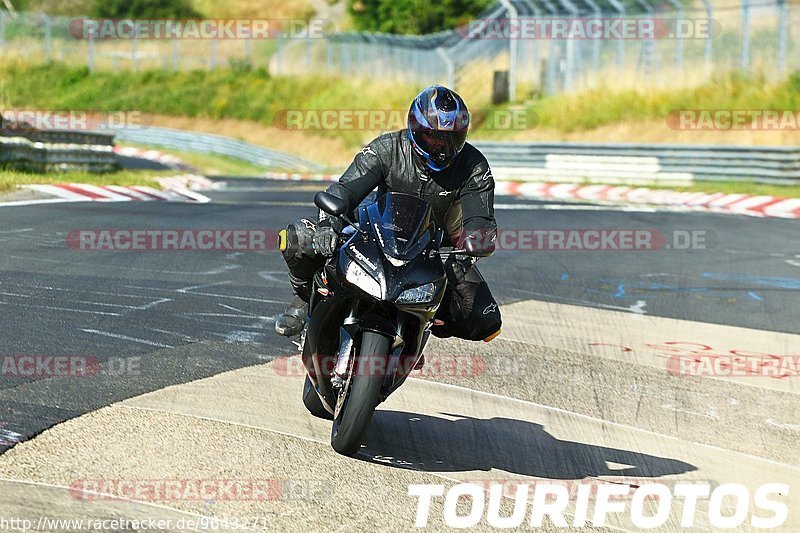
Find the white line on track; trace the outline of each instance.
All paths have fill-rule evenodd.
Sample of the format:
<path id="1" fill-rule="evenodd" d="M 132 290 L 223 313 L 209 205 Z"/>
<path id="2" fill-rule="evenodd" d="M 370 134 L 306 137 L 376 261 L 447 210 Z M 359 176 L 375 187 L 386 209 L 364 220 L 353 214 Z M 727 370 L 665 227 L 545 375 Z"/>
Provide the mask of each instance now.
<path id="1" fill-rule="evenodd" d="M 16 201 L 0 203 L 0 207 L 9 207 L 26 206 L 48 204 L 77 203 L 80 202 L 88 202 L 88 198 L 76 199 L 68 199 L 56 198 L 54 199 L 46 199 L 22 201 Z"/>
<path id="2" fill-rule="evenodd" d="M 125 286 L 125 288 L 129 288 L 172 293 L 177 292 L 190 295 L 208 296 L 217 298 L 259 302 L 263 303 L 284 304 L 287 302 L 283 301 L 279 301 L 255 298 L 220 294 L 200 292 L 189 292 L 188 289 L 169 289 L 138 286 Z M 223 282 L 227 284 L 231 282 Z"/>
<path id="3" fill-rule="evenodd" d="M 229 310 L 237 312 L 244 316 L 256 317 L 258 315 L 256 315 L 231 306 L 219 303 L 218 305 Z"/>
<path id="4" fill-rule="evenodd" d="M 593 307 L 619 311 L 630 313 L 637 317 L 648 313 L 643 309 L 646 305 L 646 301 L 642 300 L 637 300 L 636 304 L 631 305 L 627 307 L 618 306 L 600 303 L 589 300 L 565 297 L 560 297 L 555 295 L 520 289 L 509 289 L 512 291 L 540 297 L 552 298 L 558 302 L 563 303 Z"/>
<path id="5" fill-rule="evenodd" d="M 146 299 L 152 298 L 151 296 L 143 295 L 137 295 L 99 291 L 79 289 L 75 289 L 56 287 L 34 285 L 30 285 L 30 287 L 38 289 L 54 291 L 79 292 L 81 293 L 105 295 L 117 297 L 124 297 Z"/>
<path id="6" fill-rule="evenodd" d="M 173 301 L 172 299 L 168 298 L 162 298 L 137 307 L 133 307 L 133 309 L 138 310 L 146 310 L 154 307 L 163 303 L 167 303 Z"/>
<path id="7" fill-rule="evenodd" d="M 221 281 L 219 282 L 215 282 L 197 285 L 189 286 L 174 290 L 177 292 L 182 293 L 186 293 L 189 291 L 197 289 L 215 287 L 217 286 L 228 285 L 232 283 L 232 281 Z"/>
<path id="8" fill-rule="evenodd" d="M 254 319 L 258 319 L 265 320 L 269 321 L 275 318 L 271 316 L 260 316 L 247 314 L 247 315 L 238 314 L 222 313 L 183 313 L 178 316 L 190 317 L 189 316 L 216 317 L 228 317 Z"/>
<path id="9" fill-rule="evenodd" d="M 173 346 L 160 343 L 143 339 L 136 338 L 110 332 L 100 330 L 88 329 L 80 329 L 80 331 L 108 337 L 123 340 L 134 342 L 157 347 L 166 348 L 173 348 Z"/>
<path id="10" fill-rule="evenodd" d="M 147 272 L 163 274 L 171 274 L 188 276 L 195 275 L 217 275 L 232 270 L 240 269 L 241 265 L 226 264 L 211 270 L 203 272 L 172 271 L 168 270 L 145 269 L 127 266 L 121 266 L 105 264 L 99 266 L 93 263 L 77 263 L 74 261 L 58 260 L 41 258 L 18 256 L 10 255 L 6 258 L 28 261 L 34 261 L 59 264 L 80 265 L 86 265 L 87 269 L 102 268 L 110 268 L 119 270 Z"/>
<path id="11" fill-rule="evenodd" d="M 66 311 L 76 313 L 92 314 L 106 316 L 115 316 L 119 317 L 123 315 L 116 313 L 108 312 L 85 310 L 69 308 L 41 305 L 18 303 L 14 303 L 15 306 L 27 307 L 57 311 Z M 6 302 L 0 302 L 0 305 L 13 305 Z"/>

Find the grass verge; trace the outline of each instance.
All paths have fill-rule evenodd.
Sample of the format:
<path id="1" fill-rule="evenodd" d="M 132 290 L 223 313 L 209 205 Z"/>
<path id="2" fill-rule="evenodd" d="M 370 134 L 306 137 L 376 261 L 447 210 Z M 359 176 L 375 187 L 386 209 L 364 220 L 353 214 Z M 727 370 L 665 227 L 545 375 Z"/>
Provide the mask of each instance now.
<path id="1" fill-rule="evenodd" d="M 208 176 L 258 176 L 264 173 L 265 169 L 252 164 L 225 156 L 212 154 L 191 152 L 169 149 L 163 147 L 125 142 L 120 145 L 125 146 L 135 147 L 143 149 L 151 149 L 179 157 L 183 162 L 196 168 L 200 174 Z"/>
<path id="2" fill-rule="evenodd" d="M 782 185 L 766 184 L 735 181 L 700 181 L 684 186 L 677 186 L 658 184 L 636 184 L 604 183 L 596 181 L 586 181 L 580 185 L 611 185 L 618 186 L 623 185 L 635 188 L 639 187 L 649 189 L 682 192 L 699 192 L 711 194 L 721 193 L 728 194 L 741 194 L 757 196 L 770 196 L 784 198 L 800 198 L 800 185 Z"/>
<path id="3" fill-rule="evenodd" d="M 763 195 L 787 198 L 800 198 L 800 184 L 796 185 L 779 185 L 755 183 L 715 181 L 705 181 L 682 187 L 667 187 L 671 190 L 675 190 L 681 192 L 699 192 L 714 193 L 737 194 L 744 194 L 758 196 Z M 654 185 L 647 188 L 661 188 Z"/>
<path id="4" fill-rule="evenodd" d="M 30 173 L 8 170 L 0 170 L 0 193 L 10 192 L 19 185 L 38 184 L 86 183 L 97 185 L 120 185 L 125 186 L 142 185 L 161 188 L 155 180 L 156 177 L 165 177 L 178 174 L 176 171 L 124 170 L 118 172 L 101 174 L 78 171 L 68 172 Z"/>

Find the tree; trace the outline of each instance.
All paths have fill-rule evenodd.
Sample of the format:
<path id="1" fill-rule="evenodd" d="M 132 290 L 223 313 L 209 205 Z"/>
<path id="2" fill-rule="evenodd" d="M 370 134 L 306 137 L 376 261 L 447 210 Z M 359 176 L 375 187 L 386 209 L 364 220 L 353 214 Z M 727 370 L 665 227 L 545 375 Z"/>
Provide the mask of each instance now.
<path id="1" fill-rule="evenodd" d="M 365 31 L 406 34 L 425 34 L 445 30 L 452 30 L 477 16 L 496 0 L 348 0 L 348 6 L 357 29 Z"/>

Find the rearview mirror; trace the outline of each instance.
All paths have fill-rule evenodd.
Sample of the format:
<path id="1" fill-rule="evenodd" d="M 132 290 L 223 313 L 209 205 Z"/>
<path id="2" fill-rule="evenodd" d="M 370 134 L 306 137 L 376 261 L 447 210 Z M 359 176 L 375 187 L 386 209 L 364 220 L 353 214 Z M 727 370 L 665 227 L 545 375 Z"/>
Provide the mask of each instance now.
<path id="1" fill-rule="evenodd" d="M 326 213 L 333 216 L 341 216 L 348 210 L 348 202 L 345 200 L 323 191 L 316 194 L 314 198 L 314 202 L 317 207 Z"/>

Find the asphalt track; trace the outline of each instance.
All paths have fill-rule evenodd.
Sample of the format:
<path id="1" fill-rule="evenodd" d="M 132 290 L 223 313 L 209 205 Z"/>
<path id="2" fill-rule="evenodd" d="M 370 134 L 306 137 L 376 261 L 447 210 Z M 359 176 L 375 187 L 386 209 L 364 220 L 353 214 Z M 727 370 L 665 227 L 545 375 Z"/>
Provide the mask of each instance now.
<path id="1" fill-rule="evenodd" d="M 318 527 L 321 521 L 332 520 L 335 530 L 396 530 L 414 527 L 416 500 L 406 495 L 409 482 L 451 485 L 460 480 L 547 479 L 632 483 L 636 480 L 737 482 L 753 488 L 768 482 L 784 482 L 800 491 L 799 422 L 796 377 L 705 378 L 669 375 L 666 362 L 674 355 L 741 354 L 800 355 L 800 256 L 797 221 L 538 202 L 497 197 L 498 222 L 504 229 L 624 229 L 706 232 L 706 249 L 642 251 L 502 251 L 480 264 L 505 314 L 504 336 L 489 345 L 440 340 L 430 347 L 428 371 L 382 405 L 358 461 L 336 457 L 327 445 L 327 423 L 306 416 L 299 399 L 301 376 L 292 370 L 293 344 L 272 334 L 272 317 L 289 297 L 282 260 L 277 252 L 83 252 L 67 247 L 67 233 L 77 229 L 278 229 L 288 221 L 312 213 L 310 198 L 322 184 L 235 180 L 204 205 L 154 203 L 68 204 L 0 208 L 0 298 L 2 355 L 80 355 L 96 358 L 104 371 L 86 378 L 0 376 L 0 451 L 0 516 L 41 516 L 43 500 L 49 513 L 67 518 L 91 514 L 66 488 L 79 479 L 172 479 L 267 478 L 325 490 L 268 502 L 224 501 L 93 502 L 90 512 L 105 516 L 266 516 L 273 529 Z M 444 370 L 455 356 L 482 363 L 466 374 Z M 798 495 L 790 491 L 792 504 L 786 530 L 800 530 Z M 636 529 L 622 517 L 608 525 L 630 531 Z M 432 512 L 431 527 L 442 526 L 441 512 Z M 663 530 L 680 530 L 678 513 Z"/>

